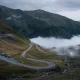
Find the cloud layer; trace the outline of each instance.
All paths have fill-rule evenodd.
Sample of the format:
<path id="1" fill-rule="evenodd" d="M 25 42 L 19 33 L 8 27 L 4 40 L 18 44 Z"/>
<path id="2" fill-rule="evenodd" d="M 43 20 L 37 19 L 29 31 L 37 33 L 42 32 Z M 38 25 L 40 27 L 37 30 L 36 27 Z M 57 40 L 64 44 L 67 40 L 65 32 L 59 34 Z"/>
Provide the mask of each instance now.
<path id="1" fill-rule="evenodd" d="M 31 39 L 31 42 L 33 42 L 45 48 L 47 48 L 54 52 L 54 51 L 60 55 L 68 55 L 73 56 L 80 55 L 80 36 L 75 36 L 70 39 L 64 39 L 52 37 L 50 38 L 45 38 L 39 37 Z"/>
<path id="2" fill-rule="evenodd" d="M 50 38 L 45 38 L 39 37 L 31 39 L 31 41 L 44 47 L 49 48 L 55 47 L 58 48 L 64 47 L 75 46 L 80 44 L 80 36 L 75 36 L 70 39 L 65 39 L 52 37 Z"/>

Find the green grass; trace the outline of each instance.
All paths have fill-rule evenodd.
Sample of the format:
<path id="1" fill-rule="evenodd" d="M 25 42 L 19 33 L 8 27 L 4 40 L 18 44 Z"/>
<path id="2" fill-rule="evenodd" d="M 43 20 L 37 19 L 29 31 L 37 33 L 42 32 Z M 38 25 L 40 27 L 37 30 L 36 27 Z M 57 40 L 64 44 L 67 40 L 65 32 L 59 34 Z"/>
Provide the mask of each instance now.
<path id="1" fill-rule="evenodd" d="M 39 59 L 52 62 L 55 63 L 62 68 L 63 68 L 67 67 L 65 66 L 64 57 L 56 55 L 56 54 L 48 51 L 48 53 L 44 53 L 39 51 L 39 50 L 36 49 L 35 45 L 27 52 L 26 57 L 37 59 Z"/>
<path id="2" fill-rule="evenodd" d="M 47 66 L 47 64 L 46 63 L 38 62 L 37 62 L 23 58 L 19 58 L 21 57 L 18 55 L 13 58 L 20 62 L 31 66 Z"/>
<path id="3" fill-rule="evenodd" d="M 22 52 L 28 48 L 29 48 L 29 45 L 30 41 L 23 36 L 17 33 L 8 26 L 4 24 L 0 21 L 0 30 L 2 30 L 4 32 L 13 34 L 14 38 L 13 40 L 8 40 L 10 39 L 4 40 L 0 40 L 0 51 L 4 52 L 6 55 L 9 55 L 14 58 L 20 62 L 24 62 L 22 63 L 33 66 L 47 66 L 47 64 L 40 62 L 36 62 L 31 60 L 23 59 L 25 58 L 20 58 Z M 1 61 L 0 59 L 0 77 L 3 76 L 1 77 L 11 76 L 12 74 L 16 74 L 16 75 L 18 74 L 23 77 L 30 77 L 28 78 L 33 77 L 39 76 L 41 75 L 47 71 L 50 71 L 50 69 L 41 71 L 36 71 L 32 69 L 27 68 L 18 66 L 11 64 L 4 62 L 6 61 Z M 56 55 L 54 54 L 56 53 L 52 53 L 48 51 L 50 50 L 44 49 L 40 47 L 43 51 L 48 52 L 46 53 L 40 52 L 40 51 L 36 49 L 35 45 L 33 45 L 33 46 L 26 54 L 26 58 L 31 58 L 36 59 L 40 60 L 39 59 L 47 61 L 50 61 L 56 63 L 56 65 L 63 69 L 66 67 L 64 61 L 63 57 Z M 54 69 L 57 67 L 53 68 Z M 14 40 L 15 38 L 15 42 Z M 36 80 L 35 78 L 34 80 Z"/>
<path id="4" fill-rule="evenodd" d="M 3 77 L 8 76 L 14 74 L 19 74 L 32 73 L 36 71 L 28 68 L 18 66 L 11 64 L 5 62 L 0 60 L 0 77 Z"/>
<path id="5" fill-rule="evenodd" d="M 12 28 L 11 28 L 5 24 L 1 21 L 0 22 L 0 31 L 2 31 L 6 33 L 13 33 L 13 32 Z"/>

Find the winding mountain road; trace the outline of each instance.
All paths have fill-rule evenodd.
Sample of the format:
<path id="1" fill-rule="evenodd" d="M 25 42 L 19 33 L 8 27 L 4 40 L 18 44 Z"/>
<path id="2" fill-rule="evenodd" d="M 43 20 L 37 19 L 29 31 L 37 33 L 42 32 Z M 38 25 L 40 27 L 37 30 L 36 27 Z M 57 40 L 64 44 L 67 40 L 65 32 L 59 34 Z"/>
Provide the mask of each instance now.
<path id="1" fill-rule="evenodd" d="M 32 47 L 34 43 L 30 43 L 29 45 L 30 45 L 28 49 L 24 51 L 21 55 L 21 57 L 28 59 L 26 60 L 31 60 L 35 62 L 39 62 L 46 63 L 48 65 L 46 66 L 42 66 L 44 67 L 40 66 L 41 67 L 37 66 L 31 66 L 37 68 L 37 69 L 41 69 L 50 68 L 56 66 L 55 63 L 50 62 L 42 60 L 38 60 L 30 58 L 26 58 L 25 56 L 27 53 Z M 40 49 L 39 48 L 36 44 L 36 48 L 41 52 L 43 52 L 46 53 Z"/>
<path id="2" fill-rule="evenodd" d="M 42 60 L 38 60 L 30 58 L 26 58 L 25 56 L 30 49 L 32 48 L 33 44 L 34 43 L 30 43 L 29 46 L 29 48 L 23 52 L 22 51 L 21 57 L 27 59 L 27 60 L 31 60 L 35 62 L 39 62 L 46 63 L 48 65 L 46 66 L 32 66 L 25 64 L 19 62 L 12 58 L 10 58 L 3 56 L 0 55 L 0 59 L 5 61 L 9 63 L 15 64 L 16 65 L 25 67 L 33 69 L 44 69 L 51 68 L 56 66 L 55 63 L 50 62 Z"/>
<path id="3" fill-rule="evenodd" d="M 22 53 L 21 56 L 22 57 L 26 58 L 25 57 L 25 54 L 31 49 L 33 44 L 31 42 L 29 45 L 29 48 Z"/>

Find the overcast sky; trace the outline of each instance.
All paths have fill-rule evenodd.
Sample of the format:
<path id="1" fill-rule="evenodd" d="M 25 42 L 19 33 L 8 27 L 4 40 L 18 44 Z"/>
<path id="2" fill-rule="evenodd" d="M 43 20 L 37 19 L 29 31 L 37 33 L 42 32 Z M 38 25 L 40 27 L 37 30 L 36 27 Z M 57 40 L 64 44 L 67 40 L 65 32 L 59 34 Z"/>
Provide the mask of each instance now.
<path id="1" fill-rule="evenodd" d="M 47 11 L 60 14 L 68 17 L 75 20 L 80 20 L 80 0 L 0 0 L 0 5 L 3 5 L 9 7 L 17 9 L 15 8 L 19 9 L 26 10 L 29 10 L 42 9 Z"/>

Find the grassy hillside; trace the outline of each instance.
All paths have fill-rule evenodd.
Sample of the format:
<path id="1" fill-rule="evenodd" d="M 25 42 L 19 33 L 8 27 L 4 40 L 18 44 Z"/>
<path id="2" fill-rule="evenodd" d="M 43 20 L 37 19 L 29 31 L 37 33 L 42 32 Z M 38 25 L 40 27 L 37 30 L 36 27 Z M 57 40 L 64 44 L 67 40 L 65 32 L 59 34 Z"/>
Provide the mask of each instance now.
<path id="1" fill-rule="evenodd" d="M 23 51 L 27 48 L 28 48 L 30 42 L 29 41 L 29 40 L 22 36 L 17 33 L 12 29 L 1 21 L 0 22 L 0 56 L 2 51 L 3 53 L 4 51 L 5 55 L 13 57 L 14 56 L 21 53 Z M 9 76 L 16 75 L 16 74 L 20 74 L 28 72 L 32 73 L 33 69 L 32 71 L 31 69 L 18 66 L 8 63 L 4 61 L 0 60 L 0 79 L 3 80 L 5 76 L 5 79 L 9 79 Z M 4 34 L 12 34 L 13 36 L 2 38 L 1 37 L 2 35 L 6 35 Z"/>
<path id="2" fill-rule="evenodd" d="M 53 71 L 48 75 L 43 77 L 36 78 L 30 79 L 28 80 L 54 80 L 52 79 L 56 80 L 60 80 L 58 79 L 65 80 L 79 80 L 80 78 L 80 57 L 75 57 L 77 58 L 72 58 L 68 59 L 68 61 L 70 64 L 70 69 L 69 69 L 65 72 L 59 73 L 61 72 L 57 72 L 57 73 Z M 25 80 L 26 80 L 26 79 L 25 78 Z"/>
<path id="3" fill-rule="evenodd" d="M 42 62 L 38 62 L 30 60 L 23 58 L 21 58 L 21 55 L 23 51 L 29 48 L 30 41 L 24 37 L 17 33 L 11 28 L 5 24 L 1 21 L 0 22 L 0 52 L 3 52 L 4 52 L 6 56 L 9 56 L 22 63 L 23 62 L 25 64 L 32 66 L 48 66 L 47 64 Z M 18 75 L 19 76 L 22 76 L 19 78 L 27 79 L 28 77 L 30 80 L 31 76 L 33 79 L 33 77 L 37 77 L 45 73 L 51 69 L 46 70 L 36 70 L 38 71 L 31 69 L 22 67 L 11 64 L 4 61 L 0 60 L 0 80 L 2 77 L 2 80 L 5 76 L 5 79 L 15 79 L 17 77 L 19 79 Z M 25 56 L 27 57 L 25 58 L 29 58 L 36 59 L 41 60 L 39 59 L 53 62 L 55 62 L 57 65 L 58 66 L 63 69 L 66 67 L 64 62 L 63 58 L 51 53 L 47 50 L 42 49 L 42 50 L 47 51 L 49 52 L 47 54 L 43 52 L 41 52 L 36 48 L 36 44 L 33 44 L 32 48 L 27 52 Z M 11 34 L 11 36 L 9 36 L 5 37 L 6 34 Z M 53 68 L 52 69 L 53 69 L 57 68 L 55 67 Z M 1 37 L 2 36 L 4 37 Z M 1 56 L 1 53 L 0 54 Z"/>
<path id="4" fill-rule="evenodd" d="M 10 27 L 5 24 L 3 24 L 3 23 L 0 19 L 0 34 L 1 32 L 4 33 L 13 33 L 13 31 Z"/>
<path id="5" fill-rule="evenodd" d="M 23 67 L 14 65 L 1 60 L 0 61 L 0 80 L 11 80 L 16 79 L 21 80 L 19 79 L 28 80 L 53 80 L 53 78 L 57 80 L 59 80 L 61 78 L 63 80 L 69 80 L 73 79 L 74 80 L 78 80 L 80 79 L 78 73 L 79 75 L 79 65 L 80 65 L 78 61 L 80 61 L 76 58 L 77 59 L 69 59 L 69 61 L 67 62 L 69 62 L 71 66 L 70 67 L 71 69 L 66 71 L 65 73 L 63 72 L 67 66 L 65 62 L 64 63 L 64 58 L 63 56 L 59 56 L 54 53 L 50 52 L 49 51 L 49 50 L 42 48 L 41 47 L 37 45 L 43 52 L 39 51 L 36 47 L 36 44 L 33 44 L 32 48 L 26 53 L 25 57 L 28 58 L 42 60 L 48 61 L 52 62 L 56 64 L 56 66 L 52 68 L 40 70 L 35 70 L 28 68 Z M 32 66 L 47 66 L 47 64 L 46 63 L 38 62 L 37 62 L 23 58 L 21 58 L 21 55 L 23 51 L 29 48 L 30 41 L 16 32 L 11 28 L 5 24 L 1 21 L 0 22 L 0 52 L 4 52 L 6 54 L 4 55 L 10 56 L 16 60 L 22 63 L 23 62 L 25 64 Z M 9 36 L 5 37 L 5 34 L 10 34 L 13 36 Z M 1 38 L 2 34 L 5 38 Z M 76 68 L 74 67 L 75 65 L 76 67 Z"/>
<path id="6" fill-rule="evenodd" d="M 2 51 L 8 54 L 15 55 L 13 54 L 17 54 L 21 51 L 27 48 L 29 43 L 29 40 L 15 32 L 13 29 L 6 25 L 7 24 L 2 23 L 2 21 L 0 21 L 0 34 L 3 35 L 8 34 L 12 34 L 12 36 L 11 37 L 7 37 L 4 39 L 0 39 L 0 51 Z M 21 45 L 22 45 L 22 46 L 21 47 Z"/>

